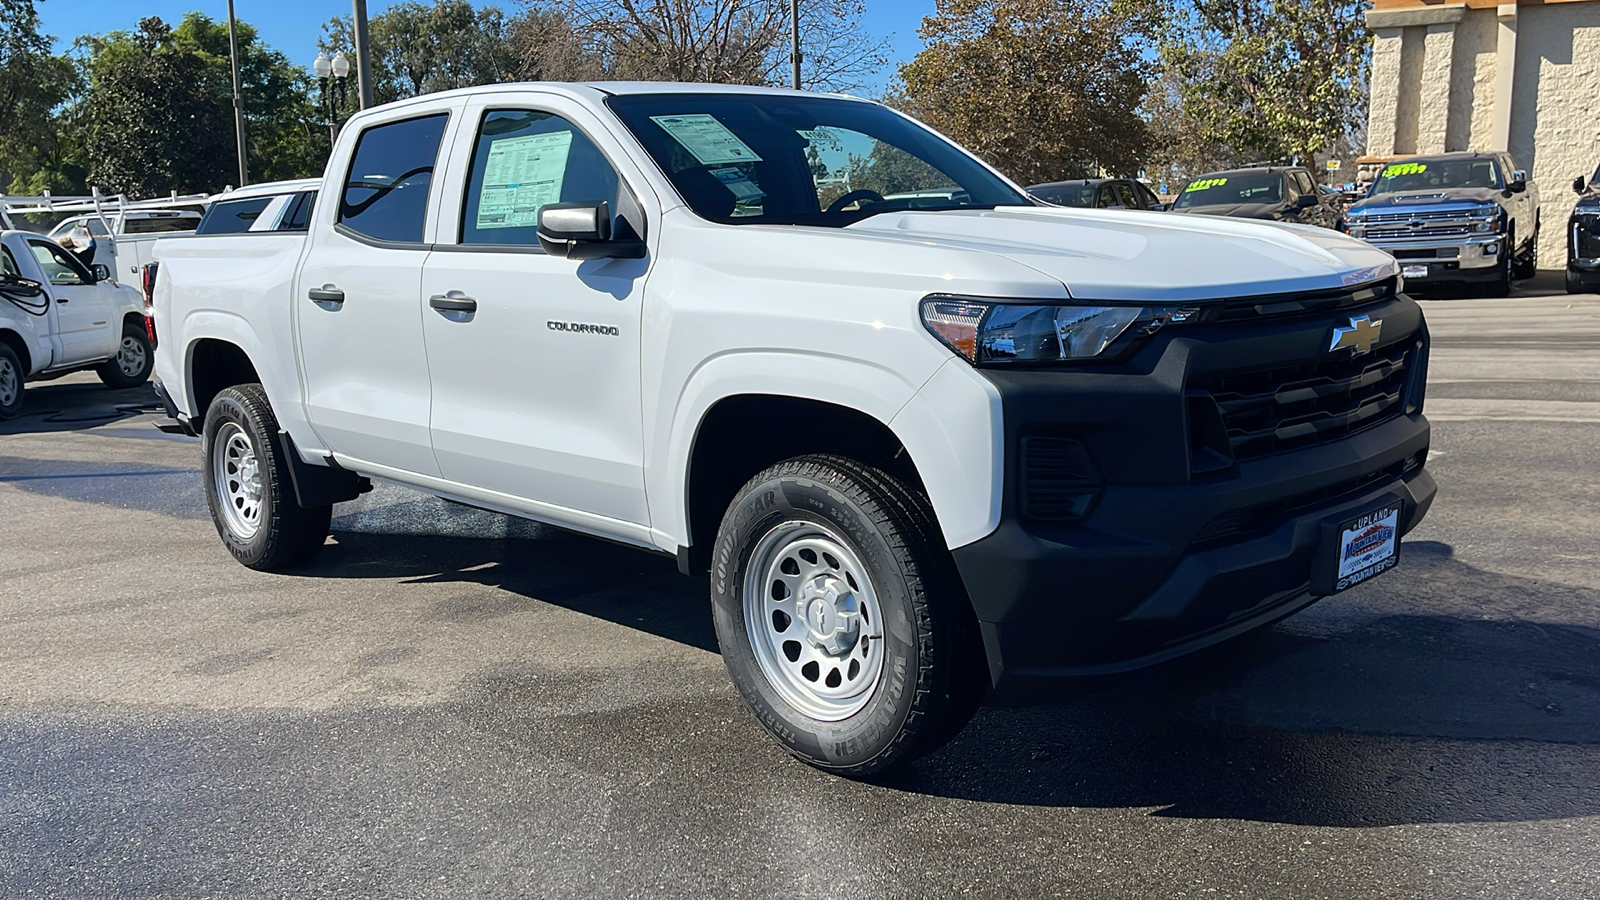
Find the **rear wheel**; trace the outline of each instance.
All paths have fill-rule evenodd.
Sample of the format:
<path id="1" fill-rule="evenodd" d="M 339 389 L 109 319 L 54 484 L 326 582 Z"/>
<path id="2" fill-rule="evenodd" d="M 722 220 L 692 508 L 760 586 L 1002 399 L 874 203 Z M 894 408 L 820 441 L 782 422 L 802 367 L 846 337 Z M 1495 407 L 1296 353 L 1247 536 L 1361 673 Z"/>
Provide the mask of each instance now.
<path id="1" fill-rule="evenodd" d="M 106 385 L 118 389 L 133 387 L 148 381 L 153 365 L 153 355 L 146 331 L 137 325 L 125 325 L 120 341 L 117 355 L 98 367 L 97 374 Z"/>
<path id="2" fill-rule="evenodd" d="M 4 342 L 0 342 L 0 419 L 7 419 L 19 414 L 22 404 L 24 384 L 26 375 L 19 358 L 14 349 Z"/>
<path id="3" fill-rule="evenodd" d="M 762 726 L 794 755 L 813 766 L 855 777 L 878 774 L 937 748 L 959 731 L 975 711 L 987 685 L 983 653 L 970 607 L 925 501 L 912 489 L 880 470 L 843 457 L 816 455 L 784 461 L 757 475 L 739 492 L 726 513 L 716 543 L 711 590 L 714 622 L 724 659 L 735 684 Z"/>
<path id="4" fill-rule="evenodd" d="M 274 571 L 308 559 L 325 543 L 331 519 L 331 505 L 305 509 L 298 505 L 290 479 L 285 448 L 279 438 L 277 422 L 260 384 L 243 384 L 220 391 L 209 407 L 203 429 L 205 456 L 205 490 L 214 523 L 226 547 L 242 564 L 257 570 Z"/>

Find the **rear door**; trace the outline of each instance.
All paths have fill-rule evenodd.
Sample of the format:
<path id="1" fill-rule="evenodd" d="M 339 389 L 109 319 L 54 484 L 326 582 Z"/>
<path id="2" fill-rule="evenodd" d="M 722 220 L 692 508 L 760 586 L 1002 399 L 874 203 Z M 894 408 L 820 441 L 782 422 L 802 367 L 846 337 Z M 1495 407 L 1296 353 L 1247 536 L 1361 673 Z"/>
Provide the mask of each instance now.
<path id="1" fill-rule="evenodd" d="M 294 296 L 308 418 L 327 448 L 347 457 L 406 473 L 438 476 L 429 434 L 430 384 L 422 333 L 420 283 L 431 240 L 430 211 L 438 196 L 437 166 L 441 163 L 453 116 L 464 100 L 406 105 L 366 124 L 349 155 L 331 164 L 339 174 L 326 201 L 318 207 Z"/>
<path id="2" fill-rule="evenodd" d="M 98 361 L 111 356 L 120 334 L 120 326 L 113 322 L 115 289 L 109 282 L 97 285 L 88 269 L 66 250 L 48 239 L 30 237 L 27 241 L 29 251 L 40 270 L 56 312 L 55 323 L 61 356 L 52 362 L 52 367 Z"/>
<path id="3" fill-rule="evenodd" d="M 476 100 L 468 107 L 446 191 L 436 250 L 428 259 L 422 283 L 424 333 L 432 379 L 432 443 L 444 478 L 498 495 L 487 499 L 580 526 L 596 523 L 584 515 L 637 525 L 649 524 L 644 495 L 640 370 L 641 301 L 649 259 L 570 260 L 545 254 L 536 240 L 537 211 L 548 203 L 605 200 L 613 213 L 614 233 L 627 226 L 643 237 L 648 229 L 630 183 L 644 181 L 610 134 L 584 107 L 563 98 L 533 92 L 497 94 Z M 467 302 L 472 310 L 449 309 Z"/>

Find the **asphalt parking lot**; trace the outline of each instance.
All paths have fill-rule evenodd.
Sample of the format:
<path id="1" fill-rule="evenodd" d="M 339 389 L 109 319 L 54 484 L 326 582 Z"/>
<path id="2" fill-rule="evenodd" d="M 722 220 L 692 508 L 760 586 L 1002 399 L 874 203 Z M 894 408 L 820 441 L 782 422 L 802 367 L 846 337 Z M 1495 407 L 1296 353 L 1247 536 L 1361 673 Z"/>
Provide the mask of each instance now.
<path id="1" fill-rule="evenodd" d="M 717 656 L 703 583 L 679 576 L 672 561 L 441 502 L 389 485 L 336 510 L 332 543 L 312 565 L 290 576 L 252 573 L 227 556 L 205 511 L 197 441 L 156 432 L 149 389 L 109 393 L 90 375 L 30 386 L 25 415 L 0 428 L 0 897 L 394 896 L 1596 898 L 1600 891 L 1600 296 L 1567 296 L 1547 274 L 1506 300 L 1434 299 L 1424 305 L 1434 337 L 1428 403 L 1439 497 L 1427 521 L 1406 540 L 1399 568 L 1250 639 L 1137 675 L 1081 685 L 1049 707 L 985 709 L 953 744 L 885 785 L 862 785 L 815 772 L 779 752 L 743 710 Z"/>

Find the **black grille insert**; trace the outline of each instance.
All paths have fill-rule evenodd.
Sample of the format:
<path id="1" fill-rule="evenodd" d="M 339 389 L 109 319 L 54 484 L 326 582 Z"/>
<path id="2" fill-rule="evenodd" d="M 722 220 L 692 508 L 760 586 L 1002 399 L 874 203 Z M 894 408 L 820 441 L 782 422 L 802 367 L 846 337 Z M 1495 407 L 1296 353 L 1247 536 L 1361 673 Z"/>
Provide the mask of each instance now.
<path id="1" fill-rule="evenodd" d="M 1201 376 L 1191 379 L 1190 390 L 1209 393 L 1221 412 L 1234 459 L 1247 459 L 1338 439 L 1400 415 L 1413 343 L 1407 339 L 1358 357 L 1330 358 L 1319 363 Z"/>
<path id="2" fill-rule="evenodd" d="M 1032 436 L 1022 438 L 1022 495 L 1023 515 L 1040 520 L 1067 521 L 1083 518 L 1092 504 L 1100 484 L 1099 474 L 1086 448 L 1078 441 L 1066 438 Z"/>

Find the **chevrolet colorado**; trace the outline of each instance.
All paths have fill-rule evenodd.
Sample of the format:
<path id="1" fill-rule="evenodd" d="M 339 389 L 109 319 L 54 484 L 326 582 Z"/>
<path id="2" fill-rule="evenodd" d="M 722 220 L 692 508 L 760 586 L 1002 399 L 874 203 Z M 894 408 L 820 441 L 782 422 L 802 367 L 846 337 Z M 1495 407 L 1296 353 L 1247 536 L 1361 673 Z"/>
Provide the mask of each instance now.
<path id="1" fill-rule="evenodd" d="M 1434 497 L 1423 403 L 1428 333 L 1388 254 L 1328 229 L 1136 211 L 1047 208 L 962 148 L 885 105 L 842 97 L 728 85 L 503 84 L 428 95 L 359 112 L 340 133 L 305 231 L 199 236 L 161 244 L 154 292 L 160 392 L 176 427 L 204 436 L 204 485 L 221 541 L 243 565 L 274 570 L 308 558 L 327 538 L 332 504 L 357 497 L 371 476 L 675 557 L 683 573 L 709 578 L 711 613 L 728 672 L 761 725 L 799 759 L 844 775 L 869 776 L 936 748 L 963 726 L 986 693 L 1152 664 L 1259 627 L 1387 570 Z"/>

